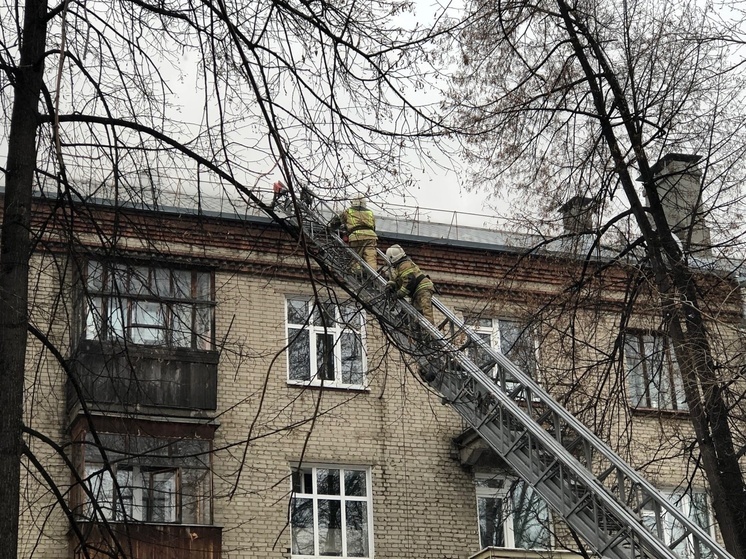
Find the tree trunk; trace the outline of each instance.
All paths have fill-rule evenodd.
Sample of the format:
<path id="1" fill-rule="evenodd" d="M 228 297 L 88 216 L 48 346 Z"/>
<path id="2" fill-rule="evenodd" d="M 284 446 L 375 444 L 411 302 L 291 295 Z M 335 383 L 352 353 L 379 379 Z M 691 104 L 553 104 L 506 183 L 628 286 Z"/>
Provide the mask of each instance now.
<path id="1" fill-rule="evenodd" d="M 694 280 L 689 270 L 674 269 L 672 273 L 675 284 L 684 293 L 671 301 L 677 303 L 669 328 L 677 361 L 681 372 L 692 424 L 695 432 L 704 470 L 710 486 L 713 508 L 726 549 L 737 559 L 746 559 L 746 491 L 728 420 L 729 412 L 715 370 L 705 326 L 697 304 L 697 294 Z"/>
<path id="2" fill-rule="evenodd" d="M 28 278 L 30 247 L 30 220 L 32 189 L 36 155 L 36 132 L 39 120 L 38 106 L 42 82 L 46 36 L 47 0 L 26 0 L 24 22 L 19 65 L 13 75 L 14 85 L 14 102 L 9 133 L 4 205 L 0 246 L 0 404 L 0 504 L 0 559 L 17 559 L 18 550 L 19 508 L 20 500 L 20 462 L 22 446 L 23 396 L 28 319 Z"/>

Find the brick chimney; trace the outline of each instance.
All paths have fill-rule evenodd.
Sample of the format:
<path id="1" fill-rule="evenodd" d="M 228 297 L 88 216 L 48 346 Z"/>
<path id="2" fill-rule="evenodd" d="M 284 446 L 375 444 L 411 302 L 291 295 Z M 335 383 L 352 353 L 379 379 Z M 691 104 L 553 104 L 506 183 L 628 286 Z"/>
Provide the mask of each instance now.
<path id="1" fill-rule="evenodd" d="M 591 233 L 594 227 L 594 218 L 596 217 L 597 205 L 592 198 L 580 196 L 574 196 L 559 208 L 559 212 L 562 214 L 564 231 L 565 233 L 572 234 Z"/>
<path id="2" fill-rule="evenodd" d="M 659 160 L 651 169 L 656 179 L 657 190 L 661 200 L 665 216 L 673 232 L 681 241 L 685 251 L 690 253 L 695 252 L 710 254 L 711 245 L 710 234 L 705 222 L 701 204 L 701 172 L 697 164 L 701 160 L 701 156 L 675 153 L 671 153 Z"/>

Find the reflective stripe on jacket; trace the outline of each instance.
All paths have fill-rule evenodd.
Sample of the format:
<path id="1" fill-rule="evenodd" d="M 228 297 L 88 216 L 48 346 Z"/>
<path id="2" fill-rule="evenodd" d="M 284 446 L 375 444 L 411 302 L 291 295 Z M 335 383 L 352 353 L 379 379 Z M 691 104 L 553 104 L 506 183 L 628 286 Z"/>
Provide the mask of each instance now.
<path id="1" fill-rule="evenodd" d="M 375 219 L 372 211 L 354 206 L 344 211 L 339 216 L 347 231 L 350 241 L 378 239 L 375 230 Z"/>
<path id="2" fill-rule="evenodd" d="M 412 297 L 414 294 L 426 289 L 430 290 L 434 290 L 434 285 L 430 278 L 421 272 L 420 268 L 410 259 L 408 257 L 391 268 L 391 279 L 396 283 L 400 295 Z"/>

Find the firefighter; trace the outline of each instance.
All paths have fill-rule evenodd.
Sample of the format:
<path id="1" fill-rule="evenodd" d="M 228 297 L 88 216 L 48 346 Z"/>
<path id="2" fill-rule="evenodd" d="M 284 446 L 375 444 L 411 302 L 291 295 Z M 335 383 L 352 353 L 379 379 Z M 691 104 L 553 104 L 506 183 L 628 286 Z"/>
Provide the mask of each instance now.
<path id="1" fill-rule="evenodd" d="M 372 269 L 377 270 L 377 235 L 375 231 L 375 218 L 373 212 L 367 209 L 367 203 L 365 197 L 359 196 L 353 200 L 352 205 L 338 216 L 338 220 L 345 228 L 349 241 L 350 246 Z M 351 271 L 358 272 L 360 268 L 356 262 Z"/>
<path id="2" fill-rule="evenodd" d="M 432 301 L 434 290 L 434 285 L 430 278 L 410 259 L 399 245 L 395 244 L 387 249 L 386 256 L 391 265 L 390 280 L 386 285 L 386 289 L 400 298 L 409 296 L 414 307 L 427 318 L 430 322 L 434 324 Z"/>
<path id="3" fill-rule="evenodd" d="M 273 184 L 273 198 L 269 208 L 274 209 L 277 204 L 281 202 L 283 203 L 283 206 L 287 206 L 289 199 L 289 193 L 287 187 L 280 181 L 278 181 Z"/>

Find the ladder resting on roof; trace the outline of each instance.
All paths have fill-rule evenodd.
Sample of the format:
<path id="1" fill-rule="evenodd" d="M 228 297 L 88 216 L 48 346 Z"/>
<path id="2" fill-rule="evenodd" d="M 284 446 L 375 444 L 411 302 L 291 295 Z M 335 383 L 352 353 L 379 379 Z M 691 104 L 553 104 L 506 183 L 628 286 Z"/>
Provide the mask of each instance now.
<path id="1" fill-rule="evenodd" d="M 492 348 L 435 297 L 432 304 L 443 314 L 445 334 L 431 324 L 407 302 L 388 295 L 384 288 L 386 281 L 345 244 L 338 234 L 327 227 L 328 213 L 298 200 L 288 201 L 284 224 L 305 242 L 309 254 L 377 318 L 384 333 L 421 369 L 437 373 L 430 383 L 502 459 L 550 505 L 586 542 L 600 556 L 615 559 L 647 558 L 674 559 L 686 547 L 686 557 L 696 559 L 733 559 L 705 530 L 689 519 L 583 424 L 502 354 Z M 484 372 L 497 370 L 497 379 Z M 362 273 L 351 272 L 355 263 Z M 676 538 L 666 543 L 666 533 Z"/>

